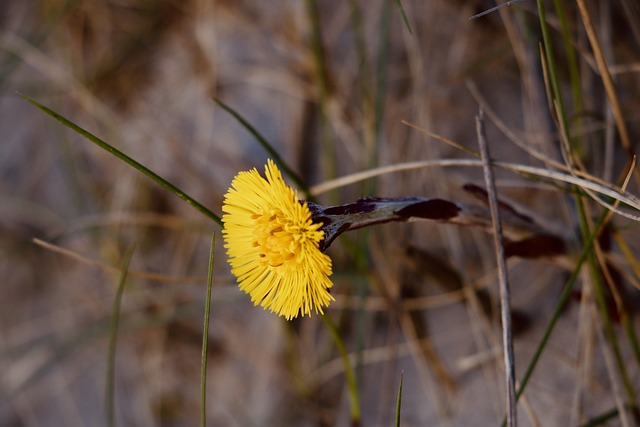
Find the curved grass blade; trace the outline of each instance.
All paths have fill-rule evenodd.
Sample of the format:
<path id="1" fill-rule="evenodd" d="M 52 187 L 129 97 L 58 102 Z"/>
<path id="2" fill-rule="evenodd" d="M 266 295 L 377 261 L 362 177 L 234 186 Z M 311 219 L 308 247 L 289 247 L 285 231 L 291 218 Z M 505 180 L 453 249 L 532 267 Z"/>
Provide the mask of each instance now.
<path id="1" fill-rule="evenodd" d="M 107 365 L 106 387 L 105 398 L 105 405 L 107 426 L 111 427 L 115 425 L 115 365 L 116 347 L 118 331 L 120 319 L 120 310 L 129 266 L 135 247 L 133 243 L 127 251 L 125 255 L 121 271 L 122 271 L 113 305 L 113 310 L 109 329 L 109 343 Z"/>
<path id="2" fill-rule="evenodd" d="M 59 114 L 27 96 L 23 94 L 19 94 L 22 98 L 42 111 L 51 117 L 116 157 L 125 162 L 168 190 L 211 219 L 222 227 L 222 222 L 221 218 L 210 210 L 174 185 L 135 160 L 117 149 L 108 143 L 80 127 Z"/>
<path id="3" fill-rule="evenodd" d="M 619 188 L 592 180 L 548 169 L 498 161 L 491 161 L 492 165 L 525 176 L 538 178 L 550 184 L 554 182 L 562 182 L 591 190 L 603 196 L 607 196 L 620 202 L 627 207 L 640 212 L 640 198 L 633 195 Z M 474 159 L 441 159 L 437 160 L 414 161 L 379 167 L 341 177 L 318 184 L 310 188 L 311 194 L 315 196 L 333 189 L 348 185 L 374 177 L 396 172 L 431 167 L 482 167 L 482 161 Z M 640 221 L 640 216 L 633 215 L 611 206 L 611 210 L 617 213 L 635 221 Z M 572 192 L 571 188 L 565 190 Z"/>
<path id="4" fill-rule="evenodd" d="M 214 98 L 212 100 L 238 121 L 248 132 L 252 134 L 268 153 L 274 161 L 283 172 L 287 176 L 295 183 L 297 187 L 305 193 L 305 196 L 309 196 L 308 186 L 304 182 L 301 177 L 294 172 L 284 161 L 277 151 L 273 147 L 250 123 L 235 110 L 218 98 Z"/>
<path id="5" fill-rule="evenodd" d="M 206 298 L 205 303 L 205 309 L 203 333 L 202 344 L 201 373 L 201 411 L 200 426 L 205 427 L 206 425 L 206 382 L 207 364 L 208 342 L 208 336 L 210 316 L 211 297 L 213 278 L 213 269 L 215 249 L 215 231 L 211 237 L 210 255 L 208 269 Z"/>

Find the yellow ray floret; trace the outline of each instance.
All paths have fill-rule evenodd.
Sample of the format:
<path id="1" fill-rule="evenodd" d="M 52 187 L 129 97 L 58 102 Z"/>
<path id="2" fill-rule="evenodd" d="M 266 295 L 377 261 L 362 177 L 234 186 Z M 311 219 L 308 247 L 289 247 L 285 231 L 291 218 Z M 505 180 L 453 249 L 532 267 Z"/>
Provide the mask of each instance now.
<path id="1" fill-rule="evenodd" d="M 224 225 L 223 234 L 232 272 L 237 278 L 240 288 L 251 296 L 252 301 L 288 319 L 298 316 L 310 314 L 311 310 L 321 313 L 333 298 L 328 291 L 333 285 L 329 278 L 332 272 L 331 259 L 318 248 L 325 234 L 320 228 L 323 223 L 314 223 L 307 204 L 299 202 L 296 192 L 286 185 L 279 170 L 269 159 L 265 169 L 266 180 L 255 169 L 239 173 L 234 179 L 225 197 L 222 209 L 225 214 L 222 219 Z"/>

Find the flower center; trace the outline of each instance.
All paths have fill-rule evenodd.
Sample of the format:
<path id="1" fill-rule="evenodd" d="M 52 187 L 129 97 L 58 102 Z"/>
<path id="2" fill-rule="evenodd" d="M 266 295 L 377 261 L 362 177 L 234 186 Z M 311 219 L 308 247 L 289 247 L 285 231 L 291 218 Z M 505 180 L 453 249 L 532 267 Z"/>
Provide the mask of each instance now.
<path id="1" fill-rule="evenodd" d="M 302 235 L 300 227 L 294 225 L 291 221 L 286 219 L 285 215 L 280 210 L 274 210 L 268 213 L 252 215 L 256 221 L 253 235 L 254 239 L 253 246 L 257 248 L 262 264 L 272 267 L 280 267 L 288 261 L 294 260 L 300 251 L 301 245 Z"/>

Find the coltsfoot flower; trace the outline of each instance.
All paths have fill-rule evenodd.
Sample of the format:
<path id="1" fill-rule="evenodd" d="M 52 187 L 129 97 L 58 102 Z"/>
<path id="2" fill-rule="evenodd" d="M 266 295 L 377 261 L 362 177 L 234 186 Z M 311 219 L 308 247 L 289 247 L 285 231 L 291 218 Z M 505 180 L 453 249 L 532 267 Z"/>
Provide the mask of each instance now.
<path id="1" fill-rule="evenodd" d="M 290 320 L 300 314 L 320 313 L 334 299 L 328 291 L 333 285 L 329 278 L 332 273 L 331 259 L 323 253 L 342 232 L 390 222 L 425 221 L 480 227 L 492 231 L 492 219 L 486 208 L 435 198 L 407 197 L 386 198 L 368 197 L 341 206 L 323 206 L 299 200 L 295 191 L 286 185 L 276 165 L 270 159 L 265 168 L 266 180 L 255 170 L 241 172 L 235 177 L 223 203 L 223 235 L 233 274 L 237 277 L 240 289 L 249 294 L 253 302 Z M 528 258 L 563 255 L 567 249 L 565 242 L 571 240 L 548 231 L 503 202 L 502 218 L 506 240 L 505 251 L 507 255 Z"/>
<path id="2" fill-rule="evenodd" d="M 333 299 L 329 290 L 333 285 L 329 277 L 332 273 L 331 259 L 319 249 L 324 236 L 321 222 L 314 222 L 307 203 L 299 200 L 295 191 L 285 183 L 280 172 L 272 160 L 268 160 L 265 170 L 266 180 L 255 169 L 238 173 L 225 196 L 222 209 L 224 213 L 222 220 L 224 224 L 223 235 L 232 273 L 237 277 L 239 288 L 249 294 L 253 302 L 290 320 L 300 314 L 321 313 Z"/>

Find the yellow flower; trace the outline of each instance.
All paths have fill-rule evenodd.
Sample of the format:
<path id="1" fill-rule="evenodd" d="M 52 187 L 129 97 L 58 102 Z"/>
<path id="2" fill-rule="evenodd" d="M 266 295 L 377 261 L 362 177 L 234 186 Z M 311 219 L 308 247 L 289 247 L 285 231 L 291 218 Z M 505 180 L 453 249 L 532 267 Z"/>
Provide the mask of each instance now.
<path id="1" fill-rule="evenodd" d="M 240 289 L 249 294 L 255 305 L 259 304 L 289 320 L 297 316 L 310 314 L 311 310 L 321 313 L 333 298 L 328 291 L 333 285 L 328 276 L 332 275 L 331 259 L 320 251 L 319 245 L 324 237 L 320 222 L 314 223 L 307 203 L 299 201 L 294 190 L 286 185 L 279 170 L 269 159 L 265 169 L 266 180 L 255 169 L 238 173 L 225 196 L 222 209 L 225 214 L 222 219 L 224 225 L 223 234 L 232 272 L 237 278 Z"/>

